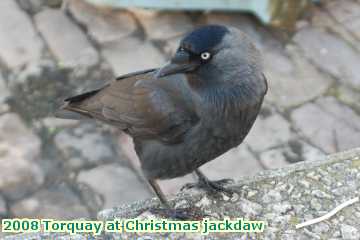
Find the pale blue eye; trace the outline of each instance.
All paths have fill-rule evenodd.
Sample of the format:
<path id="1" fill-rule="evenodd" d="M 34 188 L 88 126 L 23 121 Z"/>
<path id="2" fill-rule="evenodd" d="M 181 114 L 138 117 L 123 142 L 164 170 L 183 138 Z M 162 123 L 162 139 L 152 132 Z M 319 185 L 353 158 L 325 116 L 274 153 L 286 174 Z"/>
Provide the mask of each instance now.
<path id="1" fill-rule="evenodd" d="M 201 54 L 201 58 L 204 60 L 208 60 L 211 56 L 212 55 L 208 52 L 204 52 Z"/>

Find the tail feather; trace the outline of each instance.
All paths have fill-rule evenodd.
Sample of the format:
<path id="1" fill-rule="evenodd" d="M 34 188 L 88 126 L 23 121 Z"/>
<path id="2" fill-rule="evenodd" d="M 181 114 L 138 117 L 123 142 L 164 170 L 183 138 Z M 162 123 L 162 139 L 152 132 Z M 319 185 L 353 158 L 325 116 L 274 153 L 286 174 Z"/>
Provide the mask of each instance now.
<path id="1" fill-rule="evenodd" d="M 67 102 L 66 104 L 55 111 L 54 116 L 58 118 L 67 119 L 80 120 L 85 119 L 91 117 L 91 115 L 85 112 L 81 112 L 81 110 L 72 108 L 68 106 Z"/>
<path id="2" fill-rule="evenodd" d="M 84 100 L 96 94 L 101 90 L 103 90 L 101 89 L 103 88 L 87 92 L 71 97 L 65 99 L 64 101 L 67 102 L 79 102 Z"/>
<path id="3" fill-rule="evenodd" d="M 92 118 L 92 115 L 81 107 L 83 101 L 93 96 L 98 93 L 101 89 L 100 89 L 88 92 L 68 98 L 63 101 L 65 102 L 56 112 L 55 110 L 54 116 L 58 118 L 69 119 L 79 120 L 81 119 Z"/>

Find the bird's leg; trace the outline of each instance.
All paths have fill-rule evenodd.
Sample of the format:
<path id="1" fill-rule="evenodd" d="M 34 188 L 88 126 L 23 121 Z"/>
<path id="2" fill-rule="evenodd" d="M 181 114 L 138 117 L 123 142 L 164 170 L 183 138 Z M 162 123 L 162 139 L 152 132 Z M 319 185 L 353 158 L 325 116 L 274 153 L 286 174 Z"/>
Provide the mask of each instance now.
<path id="1" fill-rule="evenodd" d="M 165 196 L 156 180 L 150 179 L 148 181 L 150 185 L 159 199 L 160 201 L 165 207 L 170 208 L 171 208 L 171 207 Z"/>
<path id="2" fill-rule="evenodd" d="M 198 169 L 196 169 L 195 172 L 198 177 L 198 182 L 196 183 L 189 183 L 184 185 L 181 189 L 182 190 L 192 188 L 198 188 L 203 189 L 208 193 L 211 195 L 218 195 L 219 191 L 231 197 L 233 193 L 234 192 L 229 189 L 225 188 L 224 185 L 234 182 L 232 179 L 223 179 L 215 181 L 211 181 Z"/>
<path id="3" fill-rule="evenodd" d="M 183 220 L 194 219 L 199 219 L 203 217 L 203 213 L 202 215 L 199 210 L 195 208 L 172 208 L 170 204 L 161 190 L 160 187 L 156 181 L 157 180 L 149 179 L 148 181 L 150 185 L 156 194 L 160 201 L 164 207 L 165 208 L 153 208 L 148 210 L 153 213 L 161 216 L 166 218 L 170 218 Z"/>

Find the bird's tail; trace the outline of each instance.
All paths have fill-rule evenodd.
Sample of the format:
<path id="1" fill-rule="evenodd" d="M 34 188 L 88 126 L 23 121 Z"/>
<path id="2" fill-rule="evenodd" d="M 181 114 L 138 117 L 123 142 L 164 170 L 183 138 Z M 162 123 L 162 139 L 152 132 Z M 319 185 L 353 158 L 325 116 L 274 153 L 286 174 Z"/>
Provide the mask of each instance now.
<path id="1" fill-rule="evenodd" d="M 70 105 L 69 107 L 69 103 L 66 103 L 53 113 L 56 118 L 68 119 L 79 120 L 91 117 L 90 115 L 85 112 L 81 112 L 81 110 L 80 109 L 72 108 Z"/>
<path id="2" fill-rule="evenodd" d="M 64 104 L 57 110 L 55 111 L 54 116 L 58 118 L 78 120 L 88 118 L 92 118 L 92 116 L 89 111 L 85 110 L 82 104 L 84 100 L 89 98 L 89 97 L 93 96 L 101 90 L 99 89 L 100 90 L 96 90 L 88 92 L 68 98 L 64 100 Z"/>

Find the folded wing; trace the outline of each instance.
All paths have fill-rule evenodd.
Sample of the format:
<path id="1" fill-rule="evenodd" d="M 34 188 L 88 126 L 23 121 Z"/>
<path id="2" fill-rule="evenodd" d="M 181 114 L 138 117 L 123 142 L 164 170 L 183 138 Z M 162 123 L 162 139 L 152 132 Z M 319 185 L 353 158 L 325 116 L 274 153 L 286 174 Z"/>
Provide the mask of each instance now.
<path id="1" fill-rule="evenodd" d="M 66 99 L 66 103 L 62 108 L 62 117 L 71 116 L 63 113 L 70 111 L 85 116 L 97 119 L 118 127 L 134 137 L 139 137 L 153 139 L 155 138 L 168 143 L 175 143 L 181 141 L 186 132 L 194 126 L 198 120 L 196 115 L 191 109 L 191 99 L 183 94 L 183 89 L 182 85 L 177 84 L 179 81 L 169 79 L 161 80 L 154 78 L 154 69 L 123 76 L 100 89 Z"/>

